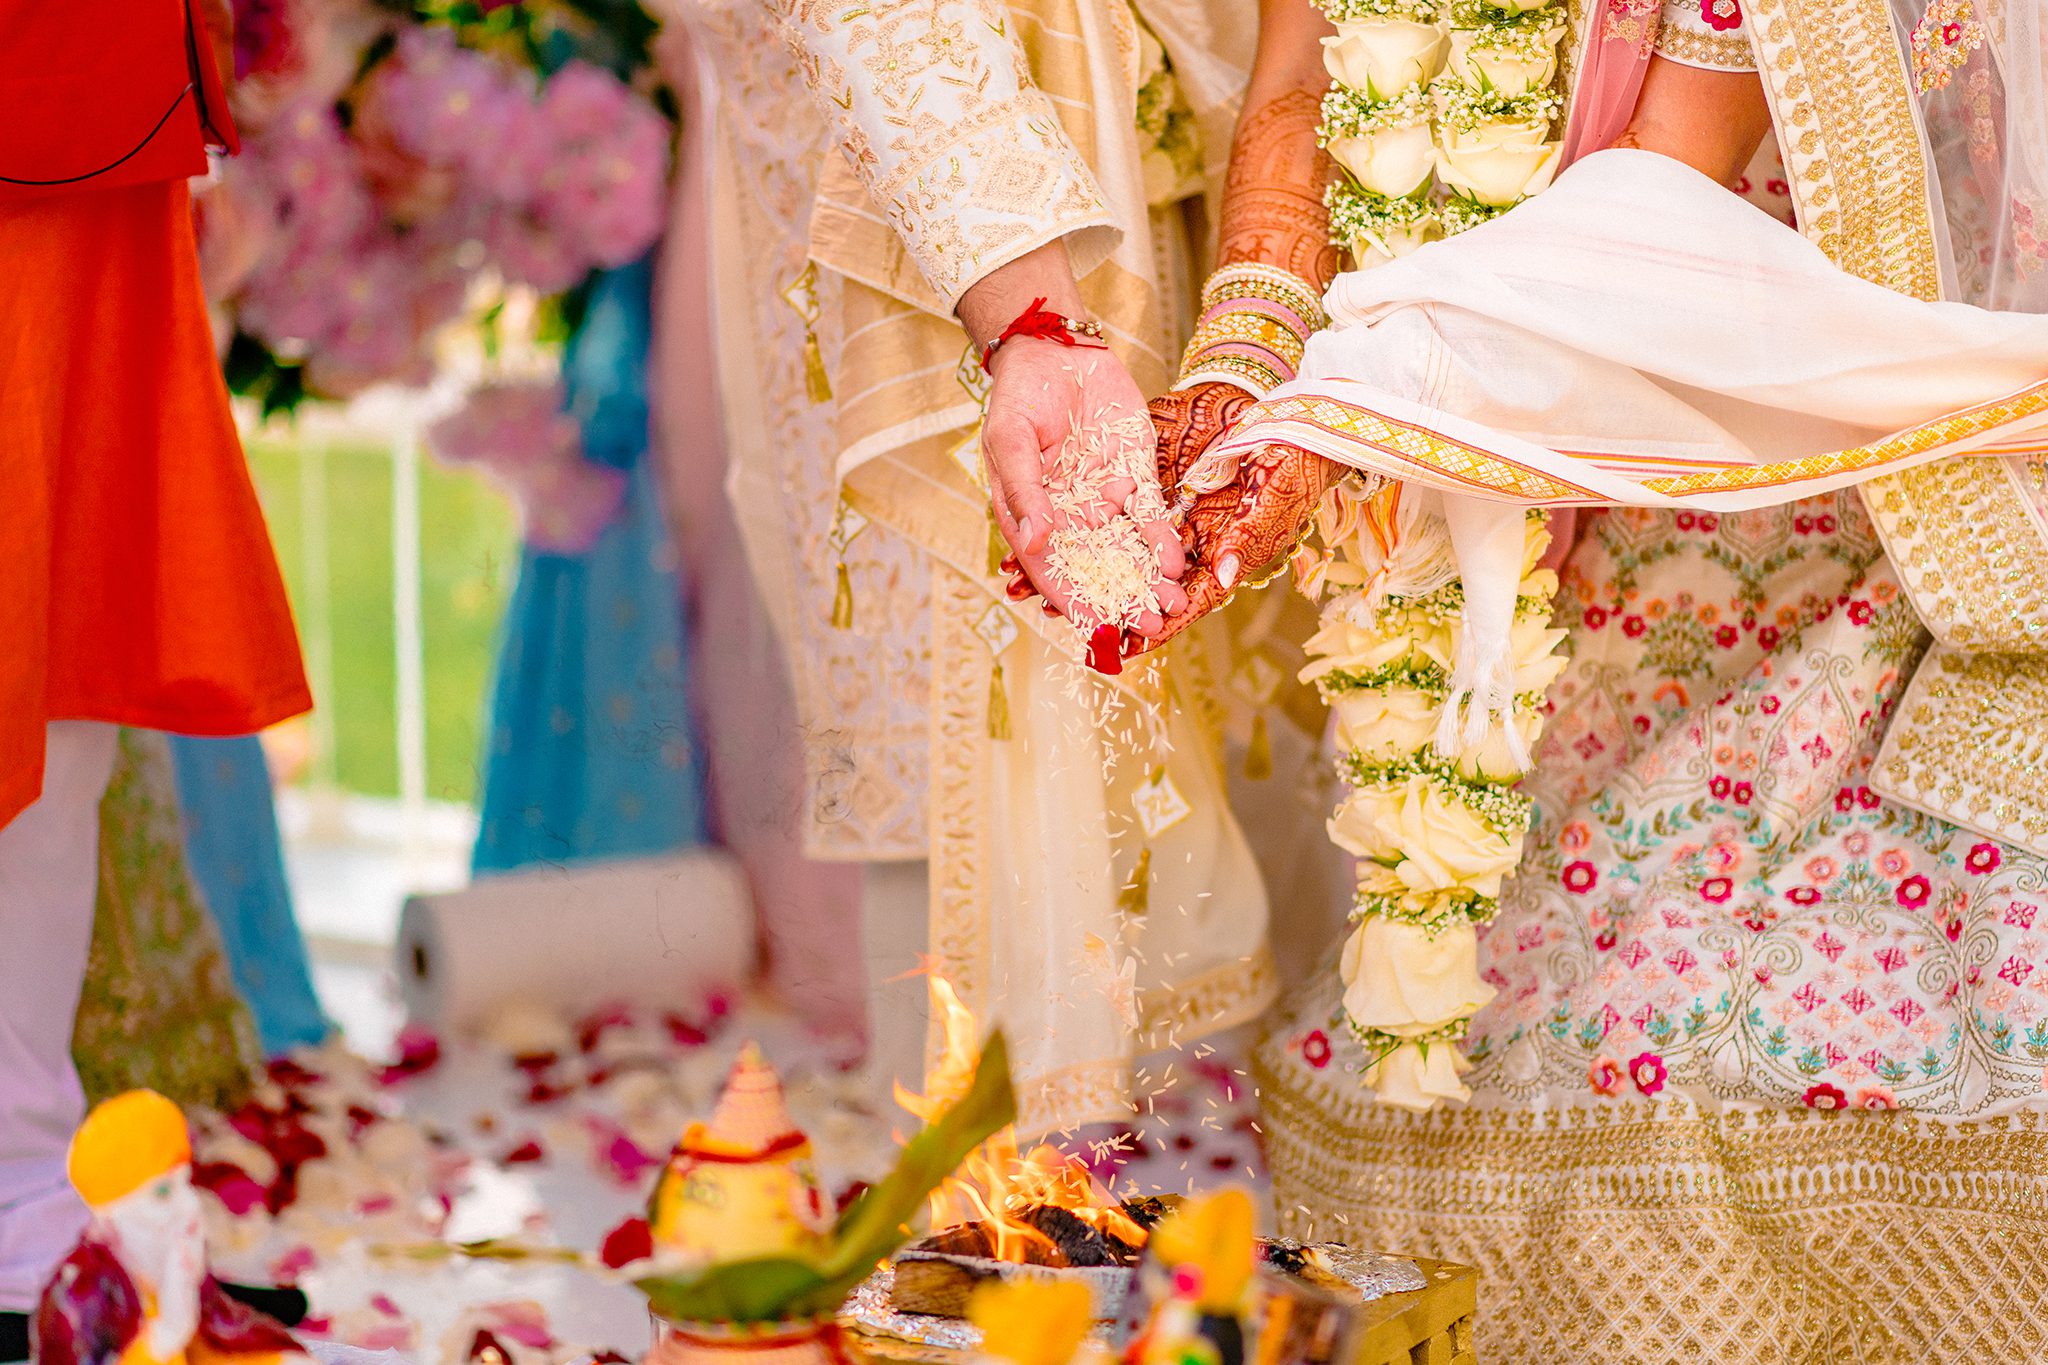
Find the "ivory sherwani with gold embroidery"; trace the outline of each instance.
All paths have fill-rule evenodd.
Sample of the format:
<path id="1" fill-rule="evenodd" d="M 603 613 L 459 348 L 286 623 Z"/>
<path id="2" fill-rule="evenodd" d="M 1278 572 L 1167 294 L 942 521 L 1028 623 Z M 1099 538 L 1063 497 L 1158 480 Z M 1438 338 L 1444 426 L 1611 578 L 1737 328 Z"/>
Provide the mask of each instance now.
<path id="1" fill-rule="evenodd" d="M 1228 33 L 1191 6 L 1140 20 L 1123 0 L 862 4 L 693 4 L 683 8 L 715 99 L 713 247 L 720 369 L 742 534 L 792 665 L 809 742 L 808 848 L 814 856 L 863 860 L 930 859 L 930 955 L 971 1008 L 1009 1033 L 1025 1127 L 1042 1129 L 1126 1115 L 1135 1056 L 1255 1016 L 1272 996 L 1264 890 L 1223 798 L 1217 714 L 1200 668 L 1100 682 L 1070 661 L 1070 629 L 1008 605 L 990 561 L 991 529 L 975 444 L 984 380 L 951 313 L 959 294 L 989 271 L 1044 243 L 1065 240 L 1089 303 L 1142 388 L 1163 389 L 1186 324 L 1188 233 L 1200 230 L 1204 138 L 1221 158 L 1240 70 L 1218 52 L 1248 52 L 1248 16 L 1219 3 Z"/>

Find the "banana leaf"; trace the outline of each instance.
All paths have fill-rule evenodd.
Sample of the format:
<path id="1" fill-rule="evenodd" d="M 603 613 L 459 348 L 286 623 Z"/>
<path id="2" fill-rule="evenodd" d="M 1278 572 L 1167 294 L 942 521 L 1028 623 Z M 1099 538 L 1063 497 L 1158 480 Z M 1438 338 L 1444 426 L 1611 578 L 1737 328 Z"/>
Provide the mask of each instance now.
<path id="1" fill-rule="evenodd" d="M 997 1031 L 985 1044 L 972 1081 L 964 1097 L 904 1146 L 891 1173 L 860 1196 L 838 1219 L 824 1253 L 812 1261 L 787 1257 L 758 1258 L 713 1265 L 693 1274 L 649 1277 L 636 1282 L 658 1315 L 679 1322 L 764 1322 L 831 1314 L 878 1263 L 902 1246 L 927 1197 L 978 1146 L 1015 1119 L 1015 1104 L 1004 1037 Z"/>

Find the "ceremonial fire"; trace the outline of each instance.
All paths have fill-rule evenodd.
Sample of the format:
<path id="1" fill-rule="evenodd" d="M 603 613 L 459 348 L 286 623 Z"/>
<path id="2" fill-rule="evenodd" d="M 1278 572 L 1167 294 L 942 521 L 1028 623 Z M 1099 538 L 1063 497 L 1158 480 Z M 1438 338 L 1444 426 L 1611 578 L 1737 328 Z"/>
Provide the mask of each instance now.
<path id="1" fill-rule="evenodd" d="M 1135 1262 L 1147 1239 L 1146 1225 L 1108 1195 L 1086 1169 L 1048 1144 L 1021 1153 L 1014 1126 L 990 1137 L 930 1197 L 932 1233 L 897 1255 L 894 1300 L 901 1310 L 958 1316 L 974 1286 L 987 1279 L 1012 1277 L 1023 1266 L 1035 1274 L 1106 1273 L 1118 1277 Z M 941 1027 L 943 1049 L 922 1096 L 896 1085 L 895 1098 L 906 1111 L 927 1122 L 957 1100 L 971 1079 L 979 1053 L 978 1023 L 946 980 L 935 976 L 930 983 L 932 1006 Z"/>

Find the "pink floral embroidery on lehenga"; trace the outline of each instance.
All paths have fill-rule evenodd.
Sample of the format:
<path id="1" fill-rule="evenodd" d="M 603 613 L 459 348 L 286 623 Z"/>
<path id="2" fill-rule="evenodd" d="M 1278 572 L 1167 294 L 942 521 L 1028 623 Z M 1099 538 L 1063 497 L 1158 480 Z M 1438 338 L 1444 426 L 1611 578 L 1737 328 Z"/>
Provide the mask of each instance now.
<path id="1" fill-rule="evenodd" d="M 1957 71 L 1967 64 L 1970 53 L 1985 43 L 1985 32 L 1973 15 L 1970 0 L 1932 0 L 1912 31 L 1909 39 L 1918 92 L 1924 94 L 1947 87 Z"/>
<path id="2" fill-rule="evenodd" d="M 1599 1104 L 1674 1094 L 1799 1109 L 1902 1108 L 1961 1119 L 2041 1091 L 2048 1040 L 2048 861 L 1881 800 L 1866 781 L 1879 741 L 1926 639 L 1853 491 L 1738 515 L 1616 509 L 1598 516 L 1567 565 L 1557 611 L 1574 657 L 1548 697 L 1553 712 L 1526 788 L 1540 811 L 1527 853 L 1479 950 L 1482 973 L 1499 993 L 1466 1035 L 1477 1105 L 1555 1095 Z M 1360 1065 L 1355 1042 L 1332 1029 L 1333 1069 Z M 1289 1028 L 1321 1026 L 1320 1001 L 1306 1004 Z"/>

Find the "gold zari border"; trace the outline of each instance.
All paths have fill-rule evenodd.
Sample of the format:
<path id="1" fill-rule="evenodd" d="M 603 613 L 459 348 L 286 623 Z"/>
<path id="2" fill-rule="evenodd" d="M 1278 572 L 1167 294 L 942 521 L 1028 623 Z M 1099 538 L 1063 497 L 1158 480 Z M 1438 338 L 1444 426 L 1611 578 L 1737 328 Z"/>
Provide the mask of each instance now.
<path id="1" fill-rule="evenodd" d="M 1869 781 L 1885 797 L 2048 858 L 2048 794 L 2044 794 L 2044 774 L 2048 774 L 2048 656 L 1966 653 L 1936 645 L 1911 682 L 1897 722 L 1887 736 Z"/>
<path id="2" fill-rule="evenodd" d="M 1418 470 L 1467 488 L 1505 495 L 1519 501 L 1544 504 L 1607 503 L 1606 497 L 1499 454 L 1429 429 L 1327 396 L 1286 396 L 1258 401 L 1240 418 L 1240 426 L 1297 424 L 1369 447 L 1389 458 L 1390 466 L 1379 471 L 1395 478 L 1413 478 Z M 1786 501 L 1799 497 L 1798 484 L 1883 468 L 2048 412 L 2048 379 L 2006 397 L 1907 428 L 1875 442 L 1797 460 L 1645 478 L 1639 484 L 1646 492 L 1682 498 L 1784 487 Z"/>
<path id="3" fill-rule="evenodd" d="M 2048 1326 L 2035 1301 L 2048 1276 L 2048 1114 L 1953 1125 L 1897 1111 L 1706 1112 L 1680 1098 L 1543 1109 L 1404 1112 L 1373 1106 L 1350 1075 L 1312 1078 L 1271 1039 L 1254 1058 L 1253 1079 L 1264 1105 L 1282 1231 L 1298 1236 L 1336 1236 L 1355 1245 L 1417 1247 L 1480 1267 L 1479 1358 L 1491 1365 L 1566 1361 L 1714 1360 L 1718 1362 L 2035 1360 L 2048 1355 Z"/>
<path id="4" fill-rule="evenodd" d="M 1770 99 L 1802 231 L 1842 269 L 1912 297 L 1934 300 L 1941 292 L 1938 244 L 1925 155 L 1915 117 L 1908 70 L 1893 27 L 1888 0 L 1745 0 L 1745 17 Z"/>
<path id="5" fill-rule="evenodd" d="M 1728 33 L 1702 33 L 1665 22 L 1659 28 L 1653 48 L 1658 54 L 1685 65 L 1706 69 L 1743 72 L 1756 70 L 1755 59 L 1746 34 L 1740 31 Z"/>
<path id="6" fill-rule="evenodd" d="M 1937 462 L 1871 482 L 1863 491 L 1874 522 L 1920 615 L 1941 643 L 1963 649 L 2048 654 L 2048 538 L 2029 511 L 2014 463 L 2003 458 L 1982 457 Z"/>

